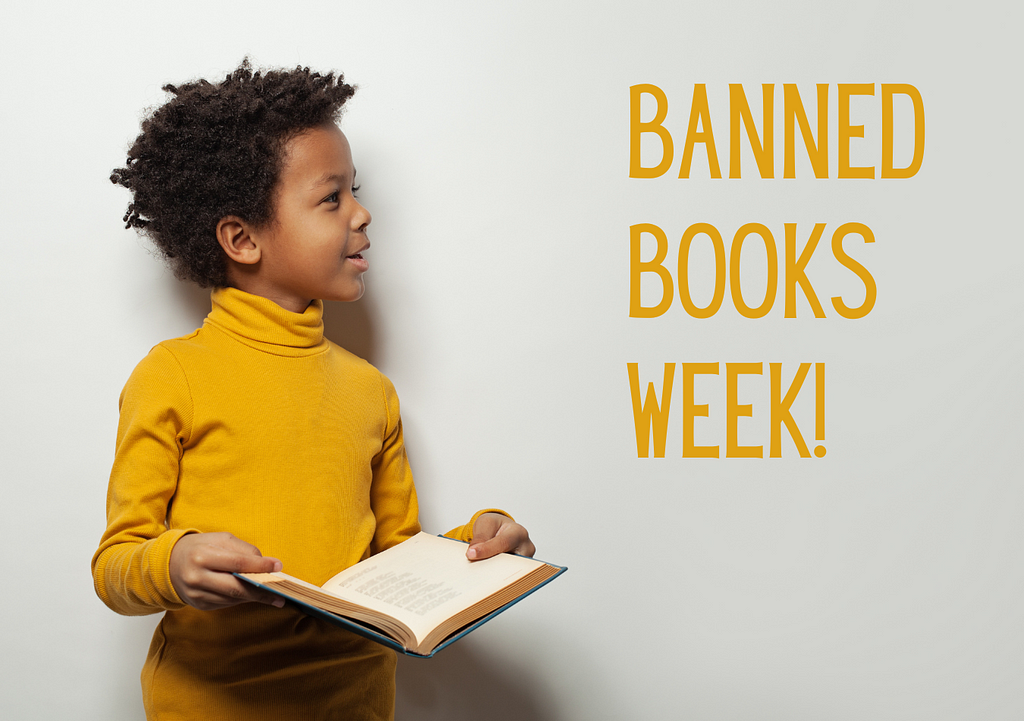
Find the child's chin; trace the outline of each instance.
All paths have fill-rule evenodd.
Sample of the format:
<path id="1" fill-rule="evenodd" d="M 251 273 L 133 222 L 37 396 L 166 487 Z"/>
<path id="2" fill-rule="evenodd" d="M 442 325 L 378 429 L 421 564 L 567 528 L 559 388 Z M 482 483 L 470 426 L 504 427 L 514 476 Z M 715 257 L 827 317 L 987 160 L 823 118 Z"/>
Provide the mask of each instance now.
<path id="1" fill-rule="evenodd" d="M 350 288 L 343 291 L 330 299 L 342 302 L 353 302 L 358 300 L 364 295 L 364 284 L 360 281 L 357 287 Z"/>

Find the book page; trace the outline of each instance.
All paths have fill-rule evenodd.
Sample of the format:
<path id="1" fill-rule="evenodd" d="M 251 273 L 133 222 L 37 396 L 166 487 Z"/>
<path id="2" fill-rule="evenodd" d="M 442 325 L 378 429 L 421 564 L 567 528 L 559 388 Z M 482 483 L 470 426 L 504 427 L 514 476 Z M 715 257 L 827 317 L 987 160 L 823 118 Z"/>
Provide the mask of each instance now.
<path id="1" fill-rule="evenodd" d="M 421 532 L 415 537 L 370 558 L 340 573 L 322 586 L 325 591 L 357 604 L 384 612 L 405 623 L 420 641 L 435 627 L 458 612 L 495 593 L 544 564 L 531 558 L 504 554 L 480 561 L 470 562 L 465 556 L 467 544 Z"/>

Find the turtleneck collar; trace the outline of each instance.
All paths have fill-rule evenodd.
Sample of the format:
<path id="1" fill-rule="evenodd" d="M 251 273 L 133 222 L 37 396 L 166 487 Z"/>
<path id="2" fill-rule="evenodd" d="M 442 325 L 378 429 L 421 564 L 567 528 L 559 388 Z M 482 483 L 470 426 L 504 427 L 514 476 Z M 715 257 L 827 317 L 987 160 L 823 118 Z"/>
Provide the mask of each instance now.
<path id="1" fill-rule="evenodd" d="M 276 355 L 293 356 L 310 355 L 324 350 L 328 345 L 323 336 L 323 301 L 315 300 L 301 313 L 295 313 L 283 308 L 269 299 L 229 287 L 215 289 L 212 294 L 212 310 L 204 322 L 216 327 L 248 346 Z"/>

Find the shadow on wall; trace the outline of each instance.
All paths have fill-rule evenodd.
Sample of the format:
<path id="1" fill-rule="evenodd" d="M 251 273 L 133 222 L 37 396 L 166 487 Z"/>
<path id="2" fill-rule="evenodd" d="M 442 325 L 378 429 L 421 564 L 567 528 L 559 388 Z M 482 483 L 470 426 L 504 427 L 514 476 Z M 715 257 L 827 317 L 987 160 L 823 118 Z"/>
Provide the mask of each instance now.
<path id="1" fill-rule="evenodd" d="M 399 656 L 397 676 L 396 721 L 449 721 L 462 718 L 486 718 L 490 721 L 548 721 L 554 718 L 544 707 L 543 699 L 537 697 L 538 688 L 501 657 L 476 649 L 470 638 L 445 649 L 432 659 L 425 660 Z M 354 303 L 325 303 L 325 336 L 342 347 L 372 363 L 380 362 L 373 320 L 373 308 L 365 299 Z"/>
<path id="2" fill-rule="evenodd" d="M 375 363 L 377 354 L 376 339 L 371 318 L 371 310 L 364 299 L 356 302 L 325 302 L 324 319 L 324 336 L 343 348 L 373 364 Z"/>
<path id="3" fill-rule="evenodd" d="M 203 320 L 210 312 L 211 308 L 210 289 L 200 287 L 194 283 L 175 280 L 172 276 L 168 281 L 171 285 L 172 291 L 178 299 L 181 308 L 190 320 L 194 323 L 193 327 L 198 328 L 202 325 Z"/>
<path id="4" fill-rule="evenodd" d="M 434 658 L 425 660 L 398 656 L 396 721 L 448 721 L 452 719 L 485 718 L 489 721 L 550 721 L 554 719 L 549 706 L 536 696 L 540 686 L 531 682 L 530 677 L 500 658 L 478 651 L 467 638 L 437 653 Z"/>

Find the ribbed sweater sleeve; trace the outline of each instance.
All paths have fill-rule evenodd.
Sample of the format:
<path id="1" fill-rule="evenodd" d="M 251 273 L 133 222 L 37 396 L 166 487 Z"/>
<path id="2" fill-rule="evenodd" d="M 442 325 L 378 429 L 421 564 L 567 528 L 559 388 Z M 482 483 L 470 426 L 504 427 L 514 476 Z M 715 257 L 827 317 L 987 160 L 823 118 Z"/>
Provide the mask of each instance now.
<path id="1" fill-rule="evenodd" d="M 175 492 L 182 445 L 191 433 L 192 401 L 185 375 L 171 351 L 157 345 L 132 373 L 120 397 L 120 414 L 115 455 L 107 496 L 107 528 L 91 563 L 97 595 L 113 610 L 126 615 L 141 615 L 185 606 L 172 586 L 169 573 L 169 560 L 174 544 L 190 530 L 168 531 L 166 525 L 167 508 Z"/>

